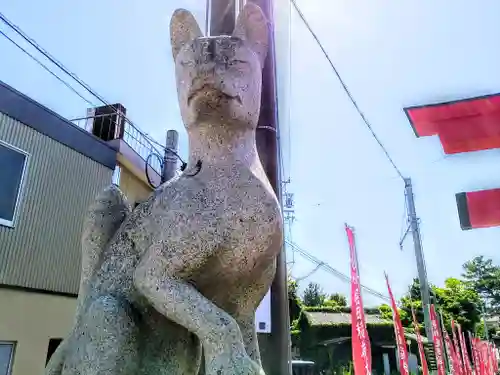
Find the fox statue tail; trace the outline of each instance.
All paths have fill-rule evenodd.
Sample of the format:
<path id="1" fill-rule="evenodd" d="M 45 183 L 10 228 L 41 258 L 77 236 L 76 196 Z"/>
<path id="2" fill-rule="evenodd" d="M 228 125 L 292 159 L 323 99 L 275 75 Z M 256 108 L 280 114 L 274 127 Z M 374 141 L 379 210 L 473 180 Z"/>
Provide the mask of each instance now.
<path id="1" fill-rule="evenodd" d="M 97 267 L 102 261 L 102 255 L 106 247 L 128 215 L 132 211 L 125 196 L 116 185 L 111 185 L 99 194 L 90 207 L 85 218 L 82 237 L 82 262 L 81 277 L 75 317 L 74 327 L 78 327 L 78 323 L 81 318 L 81 311 L 84 303 L 91 278 Z M 46 367 L 45 375 L 60 375 L 63 368 L 67 349 L 72 336 L 72 331 L 67 339 L 63 340 L 52 356 Z"/>
<path id="2" fill-rule="evenodd" d="M 111 185 L 99 194 L 89 208 L 84 224 L 82 238 L 82 265 L 80 286 L 77 306 L 80 307 L 80 304 L 84 301 L 88 284 L 95 270 L 102 260 L 102 255 L 108 243 L 113 237 L 125 219 L 131 211 L 130 206 L 125 196 L 116 185 Z"/>

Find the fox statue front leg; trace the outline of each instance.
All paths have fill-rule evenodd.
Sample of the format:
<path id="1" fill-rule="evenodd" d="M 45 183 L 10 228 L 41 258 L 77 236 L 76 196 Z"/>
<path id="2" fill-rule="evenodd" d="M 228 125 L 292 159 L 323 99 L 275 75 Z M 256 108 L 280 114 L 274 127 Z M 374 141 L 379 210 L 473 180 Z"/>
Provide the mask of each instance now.
<path id="1" fill-rule="evenodd" d="M 189 283 L 175 276 L 179 272 L 172 263 L 165 262 L 165 258 L 160 255 L 155 255 L 154 250 L 141 262 L 134 275 L 135 287 L 146 297 L 151 305 L 164 316 L 195 334 L 200 340 L 203 347 L 206 362 L 205 371 L 207 375 L 264 375 L 259 363 L 252 360 L 246 351 L 242 334 L 238 322 L 229 314 L 215 305 L 212 301 L 205 297 Z M 209 251 L 205 248 L 203 253 L 190 255 L 190 266 L 196 268 L 199 262 L 204 262 Z M 187 272 L 184 267 L 182 272 Z"/>

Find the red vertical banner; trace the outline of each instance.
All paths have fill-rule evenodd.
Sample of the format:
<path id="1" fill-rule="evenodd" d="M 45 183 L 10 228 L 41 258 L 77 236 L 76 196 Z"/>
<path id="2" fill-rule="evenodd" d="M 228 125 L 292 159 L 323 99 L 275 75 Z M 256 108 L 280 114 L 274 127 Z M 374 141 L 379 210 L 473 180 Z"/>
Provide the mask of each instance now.
<path id="1" fill-rule="evenodd" d="M 482 340 L 481 344 L 480 349 L 481 347 L 481 353 L 482 361 L 484 364 L 484 375 L 493 375 L 493 372 L 491 366 L 490 358 L 489 354 L 488 343 Z"/>
<path id="2" fill-rule="evenodd" d="M 491 346 L 489 342 L 486 342 L 486 344 L 488 360 L 487 362 L 488 362 L 489 373 L 493 375 L 494 373 L 492 355 Z"/>
<path id="3" fill-rule="evenodd" d="M 469 332 L 468 331 L 469 339 L 469 340 L 471 344 L 472 355 L 475 375 L 481 375 L 480 359 L 476 344 L 477 339 L 473 337 L 471 333 Z"/>
<path id="4" fill-rule="evenodd" d="M 437 365 L 438 370 L 437 375 L 446 375 L 446 370 L 443 358 L 443 350 L 442 343 L 441 332 L 435 310 L 433 303 L 430 306 L 430 316 L 432 327 L 433 340 L 434 346 Z"/>
<path id="5" fill-rule="evenodd" d="M 494 372 L 497 373 L 498 373 L 499 369 L 498 362 L 498 351 L 495 345 L 493 344 L 492 343 L 493 358 Z"/>
<path id="6" fill-rule="evenodd" d="M 495 370 L 494 371 L 494 367 L 492 357 L 490 350 L 490 345 L 488 342 L 484 341 L 479 341 L 477 344 L 479 351 L 480 358 L 481 362 L 481 375 L 493 375 Z"/>
<path id="7" fill-rule="evenodd" d="M 465 369 L 463 357 L 462 357 L 459 344 L 459 340 L 458 339 L 454 320 L 451 321 L 452 333 L 454 349 L 459 360 L 460 370 L 460 375 L 466 375 L 465 373 Z"/>
<path id="8" fill-rule="evenodd" d="M 456 352 L 455 351 L 452 343 L 448 333 L 444 327 L 443 333 L 446 349 L 447 352 L 450 365 L 453 375 L 460 375 L 460 368 L 459 359 Z"/>
<path id="9" fill-rule="evenodd" d="M 497 360 L 496 356 L 494 352 L 494 347 L 492 343 L 489 342 L 487 343 L 488 347 L 488 352 L 489 358 L 490 370 L 491 374 L 496 374 L 497 372 Z"/>
<path id="10" fill-rule="evenodd" d="M 385 274 L 386 281 L 389 295 L 391 300 L 391 305 L 393 314 L 393 320 L 397 347 L 400 367 L 399 370 L 402 375 L 409 375 L 408 355 L 406 345 L 406 341 L 399 313 L 390 285 L 387 274 Z"/>
<path id="11" fill-rule="evenodd" d="M 345 226 L 350 250 L 351 278 L 351 314 L 352 336 L 352 350 L 354 369 L 355 375 L 371 375 L 371 349 L 370 342 L 367 330 L 361 294 L 355 242 L 353 230 L 346 224 Z"/>
<path id="12" fill-rule="evenodd" d="M 484 350 L 484 344 L 481 340 L 477 340 L 476 346 L 477 345 L 480 363 L 480 374 L 483 375 L 488 375 L 487 371 L 486 358 Z"/>
<path id="13" fill-rule="evenodd" d="M 464 335 L 459 324 L 457 324 L 459 340 L 460 340 L 460 345 L 462 356 L 462 360 L 464 364 L 464 368 L 465 374 L 470 375 L 472 375 L 472 370 L 469 359 L 468 353 L 466 348 L 465 339 Z"/>
<path id="14" fill-rule="evenodd" d="M 494 369 L 495 373 L 498 373 L 499 369 L 498 362 L 498 351 L 496 347 L 496 345 L 492 344 L 493 346 L 493 351 Z"/>
<path id="15" fill-rule="evenodd" d="M 417 339 L 419 354 L 420 359 L 422 368 L 422 375 L 429 375 L 428 366 L 426 359 L 425 354 L 422 337 L 420 333 L 418 322 L 416 318 L 415 312 L 412 305 L 412 315 L 413 323 Z"/>

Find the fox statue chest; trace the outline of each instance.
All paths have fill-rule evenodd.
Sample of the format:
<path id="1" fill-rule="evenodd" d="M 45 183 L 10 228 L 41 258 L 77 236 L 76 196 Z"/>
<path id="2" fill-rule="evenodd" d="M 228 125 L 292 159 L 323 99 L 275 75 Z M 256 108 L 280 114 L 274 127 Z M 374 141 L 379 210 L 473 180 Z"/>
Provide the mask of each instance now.
<path id="1" fill-rule="evenodd" d="M 269 251 L 273 244 L 281 244 L 282 222 L 279 203 L 267 179 L 257 176 L 252 170 L 236 165 L 216 168 L 207 167 L 194 177 L 187 174 L 163 185 L 145 202 L 138 206 L 122 226 L 113 244 L 109 248 L 121 249 L 130 253 L 121 256 L 132 258 L 135 264 L 152 245 L 165 262 L 175 263 L 180 262 L 176 269 L 180 270 L 178 276 L 203 286 L 205 280 L 235 280 L 235 274 L 239 278 L 252 278 L 254 273 L 262 272 L 262 268 L 268 267 L 280 249 L 278 245 L 276 251 Z M 202 265 L 202 269 L 192 269 L 187 258 L 181 254 L 204 252 L 211 254 Z M 129 246 L 124 246 L 119 242 L 129 242 Z"/>

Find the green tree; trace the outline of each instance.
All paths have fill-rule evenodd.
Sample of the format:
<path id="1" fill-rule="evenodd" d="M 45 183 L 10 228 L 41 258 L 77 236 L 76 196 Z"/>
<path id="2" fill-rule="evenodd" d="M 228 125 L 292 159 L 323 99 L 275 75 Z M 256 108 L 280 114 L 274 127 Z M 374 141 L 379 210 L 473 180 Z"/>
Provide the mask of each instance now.
<path id="1" fill-rule="evenodd" d="M 398 308 L 400 319 L 404 328 L 408 328 L 406 329 L 409 330 L 413 331 L 413 328 L 411 319 L 407 312 L 406 312 L 404 308 Z M 379 306 L 379 311 L 381 319 L 392 321 L 393 321 L 393 314 L 391 306 L 387 304 L 383 304 Z"/>
<path id="2" fill-rule="evenodd" d="M 347 307 L 347 298 L 343 295 L 339 293 L 333 293 L 335 294 L 331 294 L 328 298 L 324 300 L 323 305 L 327 307 L 336 308 L 340 309 L 341 308 Z"/>
<path id="3" fill-rule="evenodd" d="M 289 310 L 290 322 L 292 323 L 298 319 L 302 310 L 301 301 L 298 295 L 298 282 L 289 277 L 288 280 L 288 290 Z"/>
<path id="4" fill-rule="evenodd" d="M 480 312 L 481 298 L 477 291 L 467 282 L 454 278 L 449 278 L 445 280 L 444 288 L 432 287 L 433 293 L 438 306 L 442 311 L 446 326 L 449 328 L 451 319 L 453 319 L 461 325 L 463 329 L 473 332 L 476 324 L 480 322 L 481 314 Z"/>
<path id="5" fill-rule="evenodd" d="M 454 278 L 447 278 L 444 287 L 431 286 L 432 299 L 438 310 L 442 311 L 446 326 L 449 328 L 451 319 L 453 319 L 462 325 L 464 329 L 473 331 L 480 318 L 480 313 L 479 309 L 480 303 L 480 296 L 468 282 Z M 411 330 L 413 326 L 411 311 L 413 306 L 421 331 L 423 329 L 424 317 L 422 305 L 419 280 L 415 278 L 409 288 L 408 293 L 401 298 L 401 309 L 400 314 L 403 326 Z"/>
<path id="6" fill-rule="evenodd" d="M 304 305 L 312 307 L 322 306 L 326 300 L 326 296 L 323 292 L 319 284 L 312 282 L 310 282 L 307 287 L 304 291 L 302 300 Z"/>
<path id="7" fill-rule="evenodd" d="M 339 307 L 347 307 L 347 297 L 339 293 L 333 293 L 335 294 L 331 294 L 327 301 L 331 301 L 332 305 L 334 304 Z"/>
<path id="8" fill-rule="evenodd" d="M 290 277 L 288 277 L 287 285 L 288 291 L 288 295 L 289 299 L 296 298 L 298 298 L 298 293 L 297 295 L 298 289 L 298 282 Z"/>
<path id="9" fill-rule="evenodd" d="M 500 313 L 500 266 L 494 265 L 492 259 L 486 259 L 482 256 L 478 256 L 470 261 L 466 262 L 463 266 L 464 271 L 463 276 L 470 284 L 481 296 L 484 299 L 486 307 L 489 313 L 497 314 Z"/>
<path id="10" fill-rule="evenodd" d="M 416 319 L 420 326 L 424 321 L 424 316 L 423 312 L 421 296 L 420 283 L 418 278 L 414 278 L 411 285 L 408 289 L 408 293 L 401 298 L 401 309 L 404 313 L 402 317 L 401 316 L 403 326 L 409 328 L 413 328 L 412 308 L 415 313 Z"/>
<path id="11" fill-rule="evenodd" d="M 379 306 L 379 310 L 381 319 L 393 321 L 392 312 L 392 308 L 387 304 L 383 304 Z"/>

